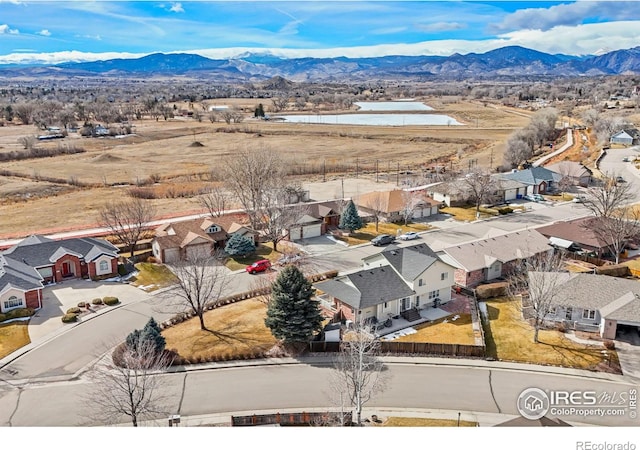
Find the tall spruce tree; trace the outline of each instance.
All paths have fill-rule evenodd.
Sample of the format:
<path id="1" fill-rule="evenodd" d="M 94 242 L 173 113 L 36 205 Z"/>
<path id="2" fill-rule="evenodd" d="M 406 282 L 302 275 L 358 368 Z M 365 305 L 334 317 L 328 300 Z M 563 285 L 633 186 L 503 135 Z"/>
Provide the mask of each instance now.
<path id="1" fill-rule="evenodd" d="M 323 318 L 320 312 L 319 302 L 312 299 L 315 289 L 296 266 L 288 265 L 280 272 L 272 285 L 271 299 L 269 303 L 265 324 L 276 338 L 281 339 L 285 344 L 302 343 L 308 342 L 316 331 L 320 331 Z"/>
<path id="2" fill-rule="evenodd" d="M 361 228 L 364 226 L 362 219 L 359 215 L 355 205 L 353 201 L 349 201 L 345 209 L 341 215 L 339 224 L 339 228 L 348 230 L 352 232 Z"/>
<path id="3" fill-rule="evenodd" d="M 141 347 L 147 347 L 147 342 L 158 354 L 164 351 L 166 343 L 165 339 L 161 334 L 161 330 L 158 324 L 152 316 L 142 330 L 135 330 L 128 335 L 126 339 L 126 345 L 132 352 Z"/>

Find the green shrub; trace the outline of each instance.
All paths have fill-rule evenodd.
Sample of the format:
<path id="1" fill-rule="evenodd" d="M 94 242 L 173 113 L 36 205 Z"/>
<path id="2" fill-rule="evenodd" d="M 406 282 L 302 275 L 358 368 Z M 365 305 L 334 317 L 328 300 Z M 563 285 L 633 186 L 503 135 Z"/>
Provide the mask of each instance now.
<path id="1" fill-rule="evenodd" d="M 62 322 L 65 323 L 72 323 L 77 321 L 77 314 L 68 313 L 62 316 Z"/>
<path id="2" fill-rule="evenodd" d="M 485 299 L 507 295 L 507 290 L 508 282 L 498 282 L 489 284 L 479 285 L 476 289 L 476 294 L 478 299 Z"/>
<path id="3" fill-rule="evenodd" d="M 499 215 L 499 211 L 497 209 L 481 207 L 479 209 L 480 213 L 481 212 L 492 215 Z"/>
<path id="4" fill-rule="evenodd" d="M 103 300 L 100 298 L 95 298 L 90 302 L 94 305 L 99 305 L 103 304 Z"/>
<path id="5" fill-rule="evenodd" d="M 33 308 L 18 308 L 9 311 L 5 313 L 0 314 L 0 322 L 13 319 L 25 317 L 29 317 L 36 313 Z"/>
<path id="6" fill-rule="evenodd" d="M 86 302 L 79 302 L 77 306 L 79 308 L 85 308 L 87 306 Z"/>
<path id="7" fill-rule="evenodd" d="M 119 303 L 119 299 L 116 297 L 111 296 L 107 296 L 102 299 L 102 300 L 104 304 L 110 306 L 115 305 Z"/>
<path id="8" fill-rule="evenodd" d="M 512 208 L 507 206 L 508 207 L 501 207 L 497 209 L 499 214 L 501 215 L 508 214 L 513 212 L 513 210 Z"/>
<path id="9" fill-rule="evenodd" d="M 125 264 L 118 264 L 118 273 L 120 276 L 124 276 L 127 275 L 127 271 L 124 265 Z"/>
<path id="10" fill-rule="evenodd" d="M 67 314 L 79 314 L 81 311 L 79 307 L 72 307 L 67 310 Z"/>

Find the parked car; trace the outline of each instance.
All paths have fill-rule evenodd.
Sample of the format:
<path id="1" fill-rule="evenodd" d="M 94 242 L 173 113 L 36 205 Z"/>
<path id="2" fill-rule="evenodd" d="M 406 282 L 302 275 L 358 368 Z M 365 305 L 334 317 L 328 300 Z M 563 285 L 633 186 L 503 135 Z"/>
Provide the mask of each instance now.
<path id="1" fill-rule="evenodd" d="M 418 239 L 419 237 L 419 235 L 415 232 L 407 232 L 397 237 L 399 240 L 403 240 L 404 241 Z"/>
<path id="2" fill-rule="evenodd" d="M 380 246 L 389 244 L 393 243 L 396 239 L 392 236 L 387 234 L 383 234 L 377 236 L 371 240 L 371 243 L 375 246 Z"/>
<path id="3" fill-rule="evenodd" d="M 619 183 L 624 183 L 627 181 L 621 176 L 617 176 L 616 178 L 616 182 Z"/>
<path id="4" fill-rule="evenodd" d="M 523 198 L 530 201 L 538 202 L 543 201 L 545 200 L 543 196 L 539 194 L 527 194 L 529 195 L 525 195 Z"/>
<path id="5" fill-rule="evenodd" d="M 278 259 L 277 264 L 282 265 L 293 264 L 301 261 L 302 259 L 302 255 L 298 254 L 286 254 L 284 255 Z"/>
<path id="6" fill-rule="evenodd" d="M 266 270 L 270 269 L 271 265 L 270 261 L 266 259 L 265 259 L 254 262 L 253 264 L 247 266 L 245 269 L 248 273 L 253 274 L 260 272 L 266 271 Z"/>
<path id="7" fill-rule="evenodd" d="M 585 196 L 581 195 L 577 195 L 573 197 L 573 202 L 578 203 L 583 203 L 585 200 Z"/>

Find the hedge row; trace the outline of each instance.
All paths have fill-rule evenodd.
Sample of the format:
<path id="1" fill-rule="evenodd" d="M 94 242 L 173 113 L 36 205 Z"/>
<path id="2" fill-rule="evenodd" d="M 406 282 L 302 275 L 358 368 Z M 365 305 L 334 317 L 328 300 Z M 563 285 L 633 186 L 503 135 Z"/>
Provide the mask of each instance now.
<path id="1" fill-rule="evenodd" d="M 231 354 L 232 353 L 227 353 L 216 355 L 206 355 L 194 356 L 186 358 L 181 356 L 174 350 L 169 350 L 173 357 L 172 361 L 172 365 L 177 366 L 184 365 L 208 363 L 209 362 L 219 362 L 241 360 L 246 360 L 257 359 L 266 357 L 266 353 L 258 350 L 247 350 L 243 352 Z"/>
<path id="2" fill-rule="evenodd" d="M 508 282 L 497 282 L 493 283 L 480 285 L 476 288 L 476 295 L 478 299 L 486 299 L 490 298 L 503 296 L 507 295 Z"/>
<path id="3" fill-rule="evenodd" d="M 33 316 L 35 314 L 35 310 L 32 308 L 17 308 L 4 313 L 0 313 L 0 322 L 2 322 L 13 319 Z"/>
<path id="4" fill-rule="evenodd" d="M 107 296 L 103 298 L 94 298 L 90 303 L 86 302 L 79 302 L 77 307 L 72 307 L 67 310 L 65 315 L 61 318 L 63 323 L 69 323 L 76 322 L 78 318 L 78 315 L 82 312 L 82 308 L 88 308 L 90 304 L 97 305 L 106 305 L 111 306 L 115 305 L 119 303 L 119 298 L 111 296 Z"/>

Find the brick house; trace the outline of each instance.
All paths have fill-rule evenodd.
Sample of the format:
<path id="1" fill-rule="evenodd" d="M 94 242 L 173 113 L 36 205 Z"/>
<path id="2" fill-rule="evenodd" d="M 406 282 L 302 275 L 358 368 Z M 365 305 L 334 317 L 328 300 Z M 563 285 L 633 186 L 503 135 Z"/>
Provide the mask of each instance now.
<path id="1" fill-rule="evenodd" d="M 502 277 L 508 274 L 515 265 L 528 258 L 547 252 L 552 252 L 553 248 L 546 237 L 534 230 L 526 230 L 459 245 L 451 246 L 443 249 L 440 253 L 441 259 L 456 267 L 454 275 L 455 284 L 466 287 L 474 287 L 483 282 Z"/>
<path id="2" fill-rule="evenodd" d="M 66 279 L 83 278 L 95 279 L 116 276 L 118 272 L 118 249 L 106 240 L 93 238 L 75 238 L 60 240 L 54 240 L 38 235 L 34 235 L 0 253 L 0 310 L 3 312 L 10 309 L 25 307 L 40 308 L 42 304 L 42 289 L 45 284 L 61 282 Z"/>

